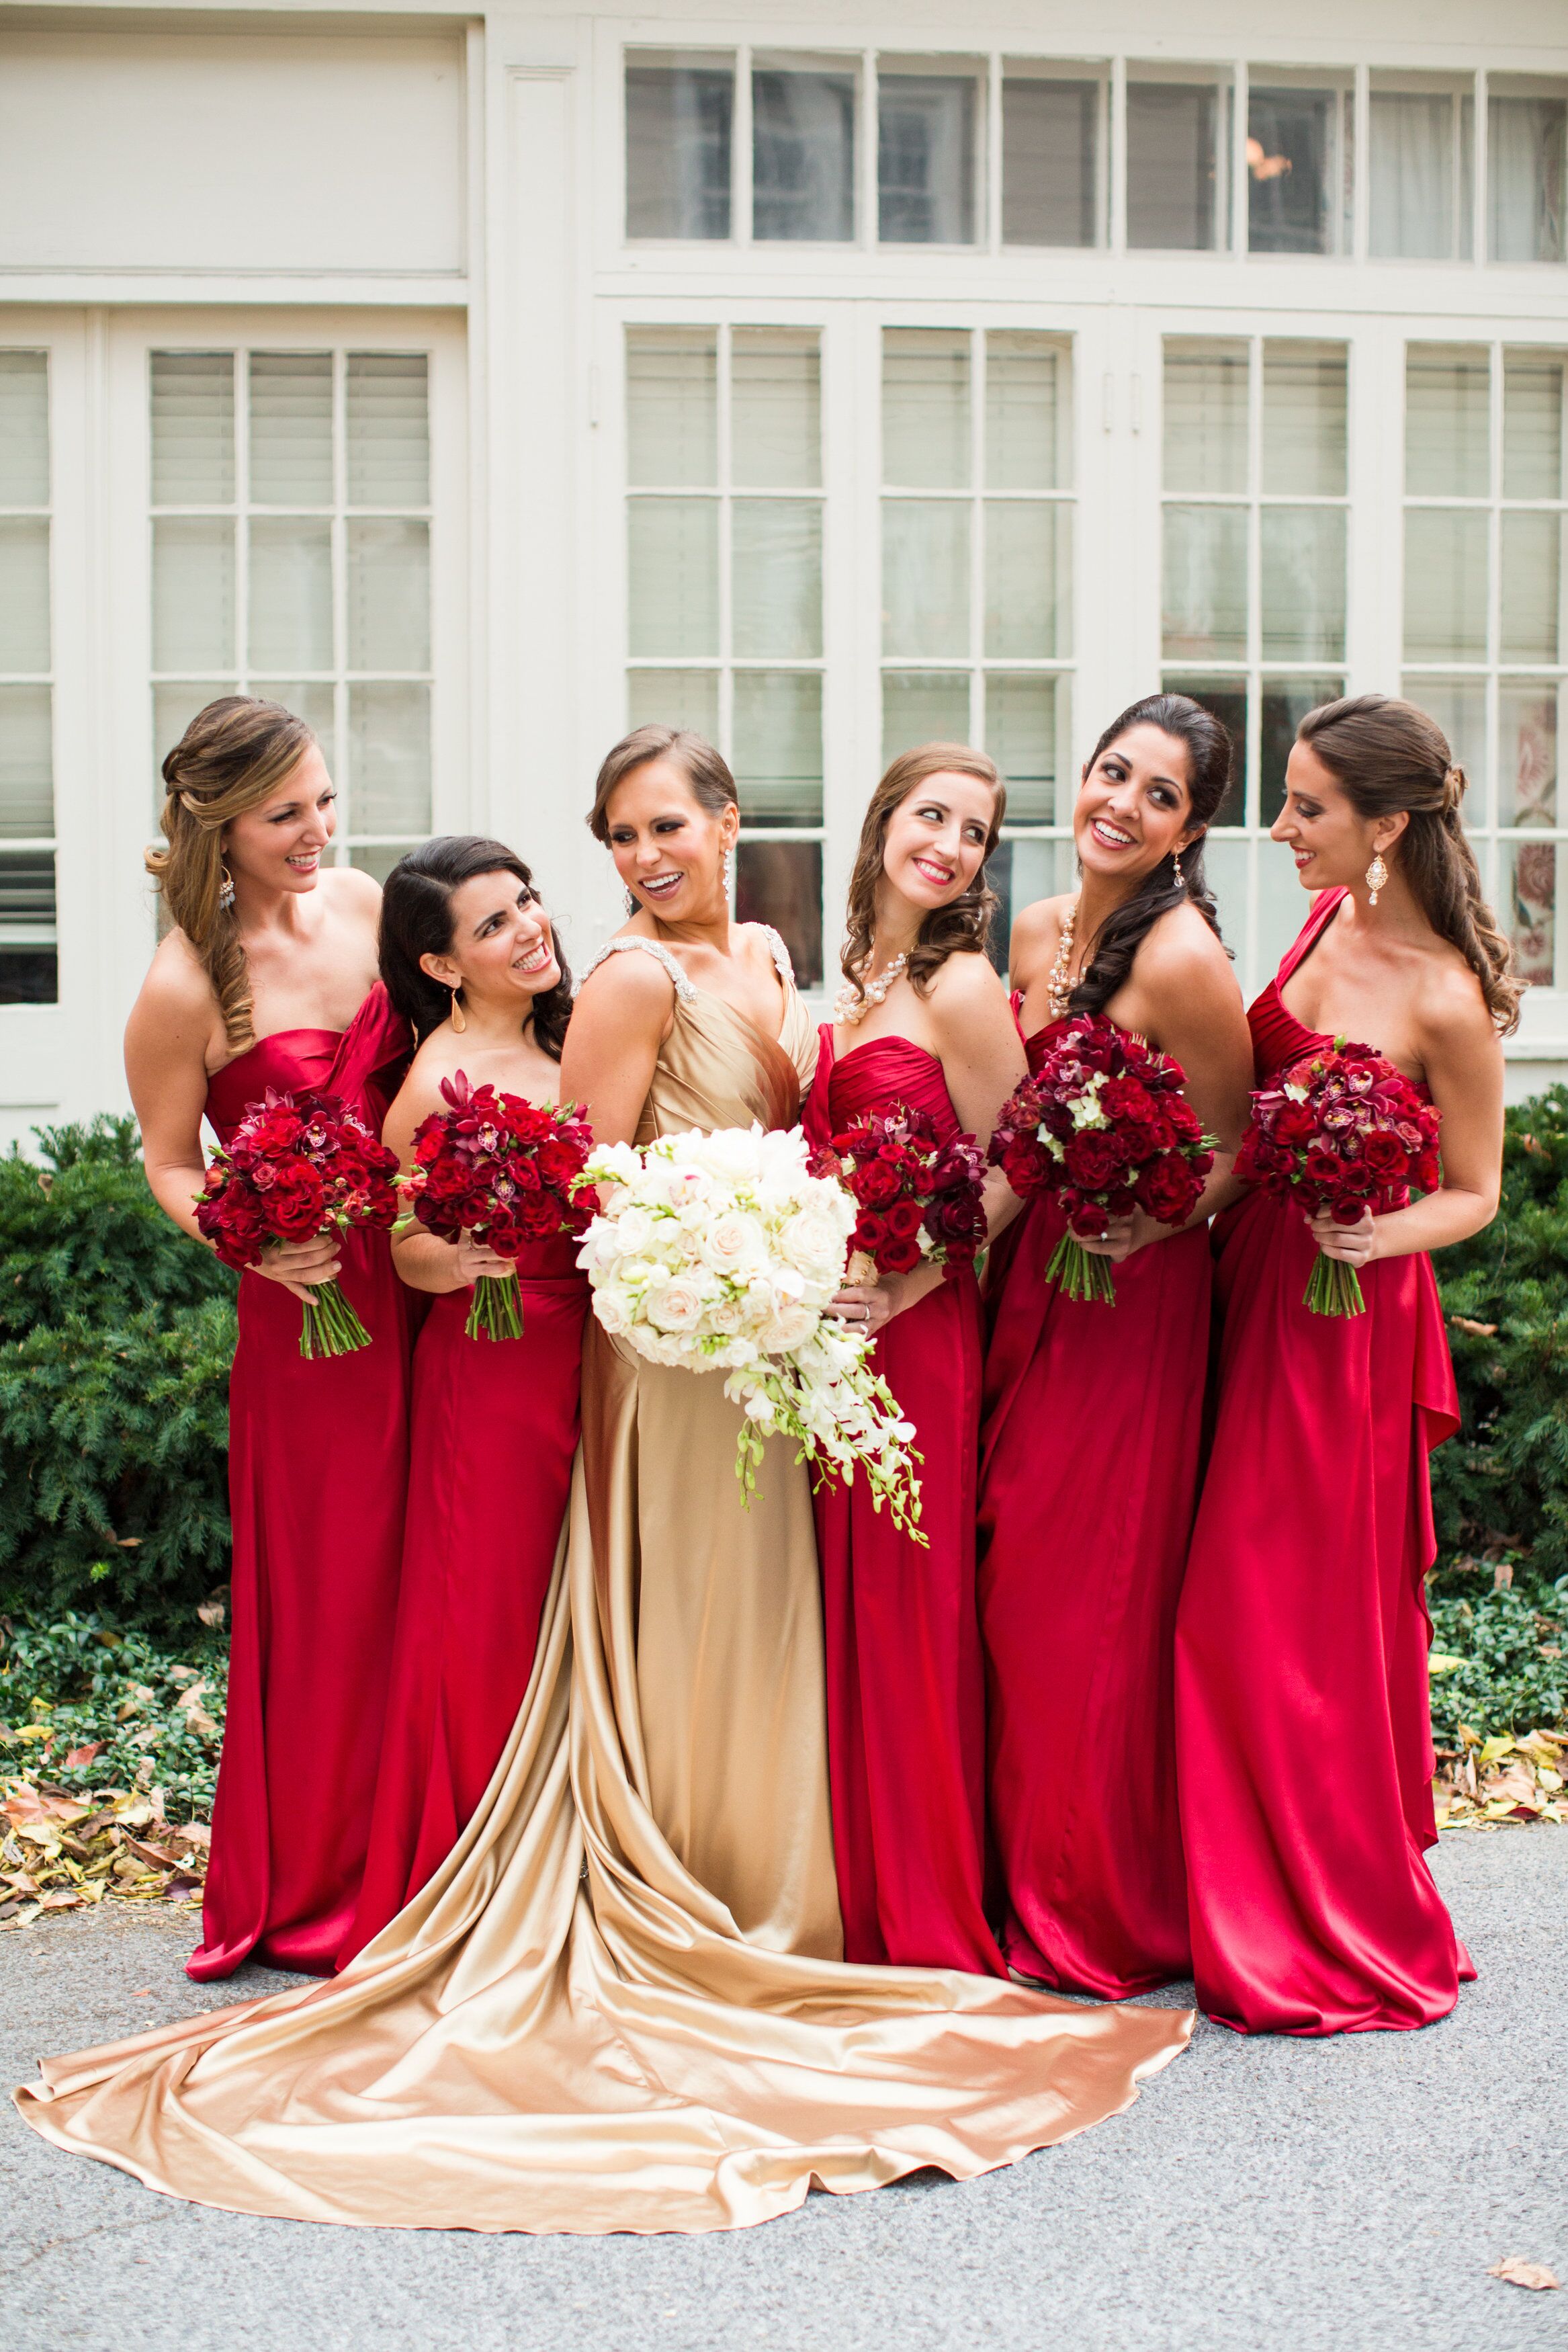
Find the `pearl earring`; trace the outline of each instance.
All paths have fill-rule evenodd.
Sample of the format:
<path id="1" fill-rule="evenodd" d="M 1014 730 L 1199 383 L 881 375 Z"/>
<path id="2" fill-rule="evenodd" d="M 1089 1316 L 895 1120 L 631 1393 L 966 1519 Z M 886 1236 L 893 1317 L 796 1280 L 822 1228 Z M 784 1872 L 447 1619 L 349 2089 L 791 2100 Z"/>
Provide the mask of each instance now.
<path id="1" fill-rule="evenodd" d="M 220 887 L 218 900 L 219 910 L 225 913 L 231 911 L 235 902 L 235 893 L 232 878 L 225 866 L 220 865 Z"/>
<path id="2" fill-rule="evenodd" d="M 1386 885 L 1388 878 L 1388 870 L 1380 852 L 1375 853 L 1364 877 L 1369 891 L 1369 905 L 1374 907 L 1377 906 L 1379 894 Z"/>
<path id="3" fill-rule="evenodd" d="M 727 845 L 724 852 L 722 863 L 722 880 L 727 898 L 732 894 L 735 872 L 735 858 L 733 847 Z"/>
<path id="4" fill-rule="evenodd" d="M 1180 851 L 1176 850 L 1173 855 L 1174 880 L 1178 887 L 1185 887 L 1185 879 L 1181 864 Z"/>
<path id="5" fill-rule="evenodd" d="M 455 1033 L 460 1034 L 465 1033 L 467 1026 L 457 987 L 453 987 L 451 993 L 450 1018 L 452 1027 Z"/>

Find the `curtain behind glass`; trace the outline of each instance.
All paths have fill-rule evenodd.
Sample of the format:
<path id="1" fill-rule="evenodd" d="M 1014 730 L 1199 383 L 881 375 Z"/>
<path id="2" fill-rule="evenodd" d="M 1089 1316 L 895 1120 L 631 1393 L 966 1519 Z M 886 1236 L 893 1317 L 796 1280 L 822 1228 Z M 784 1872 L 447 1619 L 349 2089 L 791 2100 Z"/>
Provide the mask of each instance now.
<path id="1" fill-rule="evenodd" d="M 1370 251 L 1376 257 L 1450 258 L 1454 248 L 1454 173 L 1453 100 L 1446 95 L 1373 92 L 1371 102 Z"/>
<path id="2" fill-rule="evenodd" d="M 1565 130 L 1568 126 L 1568 101 L 1557 99 L 1493 96 L 1489 102 L 1488 203 L 1490 258 L 1502 262 L 1560 261 L 1563 258 L 1563 199 Z"/>

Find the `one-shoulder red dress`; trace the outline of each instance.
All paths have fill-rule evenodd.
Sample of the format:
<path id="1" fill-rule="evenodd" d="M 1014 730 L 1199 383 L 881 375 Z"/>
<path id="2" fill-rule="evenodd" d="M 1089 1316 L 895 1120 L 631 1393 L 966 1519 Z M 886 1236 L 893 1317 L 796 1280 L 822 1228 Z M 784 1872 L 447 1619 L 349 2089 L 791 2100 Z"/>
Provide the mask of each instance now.
<path id="1" fill-rule="evenodd" d="M 230 1490 L 234 1540 L 228 1712 L 217 1786 L 201 1945 L 186 1966 L 197 1981 L 227 1976 L 250 1954 L 277 1968 L 329 1975 L 353 1916 L 366 1851 L 397 1601 L 406 1481 L 413 1296 L 393 1272 L 387 1234 L 358 1231 L 343 1236 L 341 1285 L 373 1343 L 343 1358 L 307 1360 L 298 1354 L 302 1307 L 294 1294 L 250 1271 L 240 1276 L 238 1342 L 230 1382 Z M 205 1116 L 222 1141 L 265 1092 L 313 1088 L 339 1096 L 378 1133 L 410 1057 L 412 1036 L 378 982 L 345 1032 L 298 1029 L 270 1034 L 211 1077 Z"/>
<path id="2" fill-rule="evenodd" d="M 411 1900 L 449 1853 L 484 1794 L 523 1701 L 532 1670 L 541 1612 L 556 1559 L 579 1433 L 580 1360 L 589 1285 L 576 1266 L 579 1241 L 567 1235 L 530 1244 L 517 1260 L 524 1325 L 522 1339 L 494 1343 L 465 1334 L 473 1292 L 467 1287 L 434 1297 L 415 1347 L 407 1517 L 390 1692 L 363 1884 L 356 1915 L 338 1959 L 342 1967 Z"/>
<path id="3" fill-rule="evenodd" d="M 1308 2034 L 1426 2025 L 1454 2008 L 1458 1982 L 1474 1973 L 1423 1858 L 1435 1841 L 1423 1580 L 1436 1552 L 1427 1454 L 1458 1426 L 1458 1400 L 1432 1267 L 1425 1254 L 1376 1260 L 1361 1272 L 1366 1313 L 1347 1319 L 1311 1314 L 1301 1301 L 1316 1252 L 1298 1205 L 1254 1192 L 1216 1221 L 1217 1308 L 1221 1319 L 1215 1435 L 1195 1527 L 1176 1631 L 1177 1766 L 1197 1990 L 1205 2011 L 1239 2031 Z M 1259 1079 L 1332 1041 L 1311 1032 L 1285 1008 L 1281 991 L 1339 908 L 1344 891 L 1324 892 L 1273 981 L 1249 1011 Z"/>
<path id="4" fill-rule="evenodd" d="M 835 1854 L 847 1961 L 859 1963 L 949 1967 L 976 1974 L 1005 1972 L 984 1912 L 984 1684 L 975 1600 L 975 1491 L 982 1348 L 979 1297 L 972 1268 L 964 1267 L 885 1327 L 871 1357 L 916 1433 L 922 1490 L 921 1548 L 874 1510 L 864 1480 L 822 1486 L 815 1502 L 824 1603 L 831 1789 Z M 823 1025 L 815 1079 L 803 1118 L 808 1139 L 820 1147 L 855 1116 L 904 1105 L 930 1113 L 944 1139 L 960 1132 L 938 1058 L 904 1038 L 873 1038 L 836 1059 L 832 1027 Z"/>
<path id="5" fill-rule="evenodd" d="M 1070 1300 L 1045 1275 L 1066 1219 L 1051 1201 L 1031 1201 L 992 1255 L 979 1486 L 979 1613 L 987 1663 L 990 1832 L 1007 1891 L 1001 1948 L 1011 1969 L 1053 1986 L 1118 1999 L 1188 1974 L 1186 1901 L 1175 1780 L 1172 1640 L 1198 1481 L 1212 1281 L 1206 1228 L 1153 1242 L 1113 1269 L 1115 1304 Z M 1025 1041 L 1032 1070 L 1054 1034 L 1055 1024 Z"/>

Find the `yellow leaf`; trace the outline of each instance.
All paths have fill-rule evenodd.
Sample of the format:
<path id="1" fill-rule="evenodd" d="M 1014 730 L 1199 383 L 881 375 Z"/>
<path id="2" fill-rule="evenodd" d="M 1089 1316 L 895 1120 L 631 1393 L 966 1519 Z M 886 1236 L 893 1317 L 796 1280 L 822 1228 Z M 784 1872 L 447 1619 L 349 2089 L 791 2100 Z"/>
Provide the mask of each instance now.
<path id="1" fill-rule="evenodd" d="M 1550 1767 L 1539 1764 L 1536 1769 L 1536 1778 L 1539 1785 L 1554 1794 L 1564 1787 L 1563 1776 Z"/>
<path id="2" fill-rule="evenodd" d="M 1514 1750 L 1515 1744 L 1512 1738 L 1496 1735 L 1487 1739 L 1480 1748 L 1479 1761 L 1483 1766 L 1495 1761 Z"/>
<path id="3" fill-rule="evenodd" d="M 1466 1664 L 1467 1660 L 1461 1656 L 1433 1652 L 1428 1654 L 1427 1664 L 1429 1675 L 1441 1675 L 1456 1671 Z"/>

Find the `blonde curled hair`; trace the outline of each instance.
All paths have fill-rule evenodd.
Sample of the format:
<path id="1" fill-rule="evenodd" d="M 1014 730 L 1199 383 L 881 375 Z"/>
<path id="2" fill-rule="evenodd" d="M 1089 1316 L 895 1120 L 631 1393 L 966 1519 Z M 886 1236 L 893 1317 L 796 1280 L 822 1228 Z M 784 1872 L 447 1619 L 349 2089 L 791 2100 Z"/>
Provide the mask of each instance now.
<path id="1" fill-rule="evenodd" d="M 210 977 L 231 1048 L 241 1051 L 254 1042 L 249 973 L 235 913 L 222 905 L 224 870 L 221 835 L 227 823 L 267 801 L 317 740 L 307 722 L 278 704 L 246 696 L 222 696 L 197 713 L 162 765 L 166 796 L 159 821 L 167 845 L 149 848 L 144 862 L 159 887 L 171 919 L 183 932 Z"/>
<path id="2" fill-rule="evenodd" d="M 985 877 L 985 864 L 997 845 L 1006 810 L 1006 791 L 997 766 L 986 754 L 970 746 L 937 740 L 895 756 L 875 787 L 866 812 L 848 890 L 845 940 L 841 961 L 845 978 L 860 988 L 870 967 L 873 943 L 876 890 L 882 875 L 883 845 L 891 814 L 925 780 L 947 772 L 974 777 L 990 789 L 993 805 L 982 865 L 970 887 L 950 904 L 928 911 L 923 918 L 907 964 L 908 978 L 916 993 L 925 996 L 936 971 L 953 952 L 985 952 L 998 900 Z"/>

